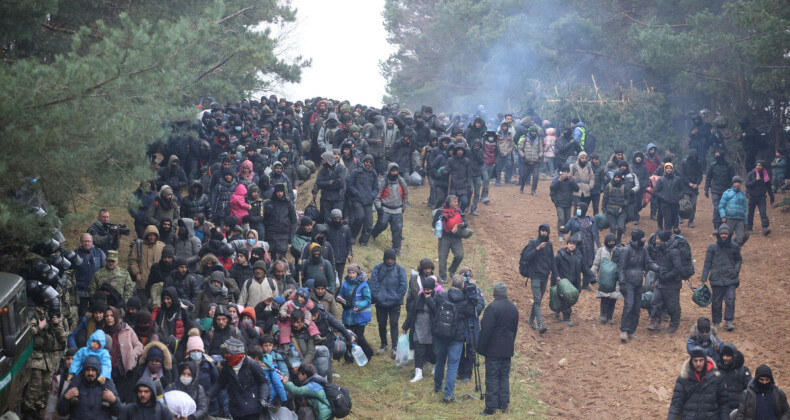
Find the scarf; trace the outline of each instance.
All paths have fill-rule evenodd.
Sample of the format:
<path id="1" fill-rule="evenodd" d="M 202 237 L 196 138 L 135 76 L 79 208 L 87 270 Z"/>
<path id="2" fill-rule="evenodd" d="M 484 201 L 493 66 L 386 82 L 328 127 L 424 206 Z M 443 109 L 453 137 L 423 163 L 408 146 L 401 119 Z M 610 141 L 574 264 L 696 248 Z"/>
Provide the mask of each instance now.
<path id="1" fill-rule="evenodd" d="M 242 361 L 245 355 L 242 353 L 238 354 L 236 354 L 228 355 L 225 360 L 227 360 L 228 364 L 230 367 L 234 367 L 240 364 Z"/>
<path id="2" fill-rule="evenodd" d="M 761 175 L 755 168 L 755 172 L 759 174 L 762 181 L 764 182 L 768 182 L 770 181 L 770 177 L 768 171 L 765 169 L 763 169 Z"/>

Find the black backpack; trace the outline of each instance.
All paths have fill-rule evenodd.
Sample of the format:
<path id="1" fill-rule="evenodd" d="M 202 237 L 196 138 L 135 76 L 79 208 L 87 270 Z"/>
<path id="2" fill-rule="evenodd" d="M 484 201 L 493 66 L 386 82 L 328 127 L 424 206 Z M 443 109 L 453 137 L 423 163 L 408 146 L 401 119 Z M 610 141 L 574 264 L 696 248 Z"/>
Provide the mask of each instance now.
<path id="1" fill-rule="evenodd" d="M 438 309 L 438 312 L 436 317 L 435 326 L 433 333 L 439 338 L 452 339 L 455 335 L 456 305 L 452 303 L 449 299 L 444 299 Z"/>
<path id="2" fill-rule="evenodd" d="M 351 413 L 352 403 L 349 390 L 346 388 L 333 383 L 326 383 L 323 387 L 326 397 L 329 403 L 332 414 L 335 418 L 343 418 L 347 416 Z"/>
<path id="3" fill-rule="evenodd" d="M 528 246 L 525 246 L 521 253 L 521 257 L 519 263 L 519 272 L 522 277 L 529 277 L 529 274 L 528 269 L 529 265 L 527 261 L 526 260 L 525 256 L 527 249 Z"/>
<path id="4" fill-rule="evenodd" d="M 690 244 L 688 242 L 685 238 L 679 235 L 675 235 L 676 247 L 679 253 L 681 261 L 680 273 L 683 280 L 687 280 L 693 276 L 695 272 L 694 262 L 692 257 Z"/>

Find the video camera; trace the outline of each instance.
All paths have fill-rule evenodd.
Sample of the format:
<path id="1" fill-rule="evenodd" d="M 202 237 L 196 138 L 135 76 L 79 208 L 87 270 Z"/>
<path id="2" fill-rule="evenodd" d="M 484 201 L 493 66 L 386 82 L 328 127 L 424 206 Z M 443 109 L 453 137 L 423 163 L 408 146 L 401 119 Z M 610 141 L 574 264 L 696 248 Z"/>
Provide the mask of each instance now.
<path id="1" fill-rule="evenodd" d="M 479 292 L 477 287 L 471 279 L 471 272 L 468 271 L 463 274 L 464 280 L 464 284 L 462 290 L 467 299 L 471 301 L 473 300 L 477 300 L 479 296 Z"/>
<path id="2" fill-rule="evenodd" d="M 111 229 L 117 229 L 119 235 L 129 236 L 131 233 L 130 229 L 124 224 L 110 224 L 107 226 Z"/>

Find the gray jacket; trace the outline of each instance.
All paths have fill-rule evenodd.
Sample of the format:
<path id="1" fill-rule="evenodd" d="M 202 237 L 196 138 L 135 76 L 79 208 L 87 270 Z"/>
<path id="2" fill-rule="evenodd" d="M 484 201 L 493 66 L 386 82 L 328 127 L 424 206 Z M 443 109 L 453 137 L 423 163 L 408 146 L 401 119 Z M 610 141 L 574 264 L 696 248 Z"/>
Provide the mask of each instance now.
<path id="1" fill-rule="evenodd" d="M 179 227 L 182 229 L 186 228 L 188 235 L 187 239 L 176 238 L 174 246 L 176 258 L 183 258 L 186 262 L 190 272 L 194 273 L 198 271 L 198 265 L 200 257 L 199 252 L 202 246 L 201 240 L 194 235 L 194 223 L 192 218 L 180 218 L 178 222 Z"/>

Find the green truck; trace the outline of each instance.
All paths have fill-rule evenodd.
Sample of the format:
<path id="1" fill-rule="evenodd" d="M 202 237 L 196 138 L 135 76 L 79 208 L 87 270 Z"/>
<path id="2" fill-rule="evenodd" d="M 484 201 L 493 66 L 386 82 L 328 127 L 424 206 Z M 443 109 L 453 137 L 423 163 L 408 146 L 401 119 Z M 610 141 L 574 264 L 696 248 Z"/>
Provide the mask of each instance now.
<path id="1" fill-rule="evenodd" d="M 23 278 L 15 274 L 0 272 L 0 415 L 10 410 L 18 412 L 21 401 L 22 393 L 30 377 L 30 370 L 27 363 L 33 349 L 33 336 L 30 326 L 26 290 L 26 283 Z"/>

